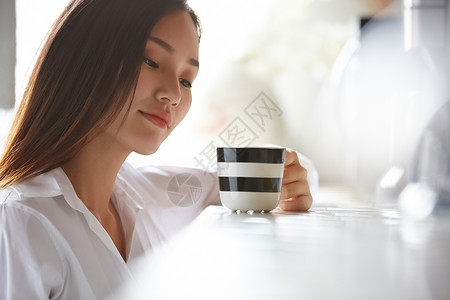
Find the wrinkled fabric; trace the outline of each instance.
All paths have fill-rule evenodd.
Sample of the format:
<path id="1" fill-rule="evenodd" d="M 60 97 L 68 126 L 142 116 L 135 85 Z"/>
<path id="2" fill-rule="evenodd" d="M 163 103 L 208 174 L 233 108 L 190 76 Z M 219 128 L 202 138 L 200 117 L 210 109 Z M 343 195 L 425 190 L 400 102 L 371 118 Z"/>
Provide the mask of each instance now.
<path id="1" fill-rule="evenodd" d="M 125 163 L 119 172 L 115 185 L 112 199 L 120 215 L 127 240 L 127 262 L 125 262 L 106 231 L 94 216 L 77 196 L 68 178 L 62 169 L 58 168 L 2 190 L 0 196 L 0 299 L 101 299 L 107 297 L 123 284 L 133 282 L 133 262 L 159 245 L 195 218 L 208 204 L 219 204 L 219 196 L 214 173 L 208 173 L 201 170 L 175 167 L 149 167 L 137 170 Z M 191 200 L 179 203 L 179 197 L 195 192 Z M 190 178 L 196 180 L 191 185 L 176 181 Z M 170 195 L 179 186 L 178 198 Z"/>

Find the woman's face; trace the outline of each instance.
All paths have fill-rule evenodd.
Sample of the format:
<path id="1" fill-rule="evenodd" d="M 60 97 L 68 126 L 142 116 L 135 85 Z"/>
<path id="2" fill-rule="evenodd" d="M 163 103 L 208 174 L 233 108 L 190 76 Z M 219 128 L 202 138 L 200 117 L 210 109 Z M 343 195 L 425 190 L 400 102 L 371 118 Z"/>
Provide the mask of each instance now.
<path id="1" fill-rule="evenodd" d="M 197 30 L 189 13 L 180 11 L 169 14 L 162 18 L 154 27 L 148 39 L 137 85 L 128 115 L 124 120 L 129 105 L 126 104 L 117 118 L 107 130 L 106 133 L 114 138 L 126 151 L 144 154 L 152 154 L 158 149 L 160 145 L 185 116 L 189 110 L 192 101 L 191 86 L 198 73 L 198 58 L 199 38 Z"/>

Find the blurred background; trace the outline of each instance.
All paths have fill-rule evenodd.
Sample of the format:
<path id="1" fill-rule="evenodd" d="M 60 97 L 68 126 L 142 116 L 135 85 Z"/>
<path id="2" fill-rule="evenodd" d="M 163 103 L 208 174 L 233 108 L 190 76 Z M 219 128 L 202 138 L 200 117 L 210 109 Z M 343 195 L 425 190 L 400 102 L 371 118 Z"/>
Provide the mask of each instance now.
<path id="1" fill-rule="evenodd" d="M 449 70 L 450 17 L 448 0 L 219 0 L 190 0 L 190 4 L 200 17 L 203 27 L 200 51 L 200 72 L 193 89 L 194 99 L 191 111 L 181 124 L 154 155 L 147 157 L 133 155 L 128 159 L 134 164 L 175 164 L 209 168 L 214 166 L 212 155 L 215 146 L 226 144 L 246 146 L 271 143 L 286 146 L 302 153 L 313 161 L 319 173 L 321 187 L 346 187 L 361 202 L 384 206 L 420 201 L 430 212 L 436 203 L 449 203 L 450 172 L 449 163 L 450 133 L 448 96 Z M 64 0 L 1 0 L 0 5 L 0 60 L 2 68 L 0 75 L 0 144 L 4 140 L 12 119 L 12 106 L 20 99 L 37 50 L 50 25 L 68 1 Z"/>

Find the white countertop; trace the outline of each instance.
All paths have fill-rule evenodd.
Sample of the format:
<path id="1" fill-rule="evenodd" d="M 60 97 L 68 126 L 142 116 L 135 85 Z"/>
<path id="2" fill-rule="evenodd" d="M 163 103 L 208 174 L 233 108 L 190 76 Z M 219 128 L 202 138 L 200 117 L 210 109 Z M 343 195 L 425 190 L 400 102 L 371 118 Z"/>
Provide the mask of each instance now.
<path id="1" fill-rule="evenodd" d="M 197 220 L 167 245 L 156 257 L 144 278 L 146 289 L 144 299 L 450 299 L 450 213 L 443 216 L 433 215 L 425 220 L 412 222 L 404 219 L 394 210 L 367 208 L 331 207 L 320 203 L 314 205 L 309 212 L 290 213 L 278 212 L 250 215 L 245 213 L 237 214 L 218 206 L 208 207 Z"/>

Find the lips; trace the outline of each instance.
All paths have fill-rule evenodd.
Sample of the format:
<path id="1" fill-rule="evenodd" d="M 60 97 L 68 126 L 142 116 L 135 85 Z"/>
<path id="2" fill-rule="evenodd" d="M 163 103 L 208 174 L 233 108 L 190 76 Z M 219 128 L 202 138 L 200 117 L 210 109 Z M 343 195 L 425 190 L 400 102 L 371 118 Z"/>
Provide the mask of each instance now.
<path id="1" fill-rule="evenodd" d="M 146 119 L 158 127 L 162 129 L 166 129 L 170 127 L 171 125 L 172 120 L 171 119 L 171 115 L 167 113 L 159 111 L 151 112 L 147 112 L 139 111 Z"/>

